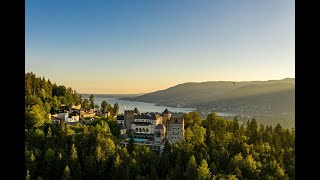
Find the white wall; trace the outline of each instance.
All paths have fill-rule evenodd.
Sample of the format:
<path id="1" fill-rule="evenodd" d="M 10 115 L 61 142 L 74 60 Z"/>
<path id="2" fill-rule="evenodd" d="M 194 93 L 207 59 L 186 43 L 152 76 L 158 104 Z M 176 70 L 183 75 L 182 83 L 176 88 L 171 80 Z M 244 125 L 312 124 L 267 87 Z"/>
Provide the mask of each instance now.
<path id="1" fill-rule="evenodd" d="M 71 118 L 67 118 L 66 122 L 78 122 L 79 120 L 79 116 L 72 116 Z"/>

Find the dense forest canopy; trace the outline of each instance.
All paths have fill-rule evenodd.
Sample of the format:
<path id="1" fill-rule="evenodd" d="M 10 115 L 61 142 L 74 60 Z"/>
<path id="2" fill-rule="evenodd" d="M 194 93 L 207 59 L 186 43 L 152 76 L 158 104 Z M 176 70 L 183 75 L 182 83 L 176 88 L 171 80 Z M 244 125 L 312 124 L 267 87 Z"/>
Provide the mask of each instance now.
<path id="1" fill-rule="evenodd" d="M 77 92 L 64 86 L 53 84 L 48 80 L 36 76 L 32 73 L 27 73 L 25 79 L 26 83 L 25 94 L 26 117 L 25 122 L 25 168 L 26 179 L 132 179 L 136 180 L 179 179 L 295 179 L 295 134 L 294 129 L 282 128 L 280 124 L 274 127 L 256 123 L 256 119 L 249 120 L 245 126 L 238 123 L 237 116 L 232 120 L 227 120 L 212 112 L 203 120 L 198 112 L 191 112 L 183 116 L 185 120 L 185 139 L 184 143 L 171 145 L 166 143 L 164 151 L 161 155 L 145 146 L 129 144 L 128 148 L 119 146 L 118 130 L 118 122 L 112 119 L 99 118 L 89 125 L 78 123 L 72 126 L 63 122 L 58 125 L 53 124 L 48 117 L 49 112 L 59 108 L 61 104 L 76 103 L 85 103 Z M 101 110 L 105 112 L 108 108 L 107 101 L 102 103 Z M 94 106 L 94 96 L 86 102 L 88 106 Z M 116 115 L 118 107 L 114 107 Z"/>
<path id="2" fill-rule="evenodd" d="M 32 73 L 26 73 L 25 78 L 25 93 L 26 107 L 29 108 L 36 104 L 40 105 L 44 105 L 51 108 L 51 107 L 55 108 L 59 108 L 61 104 L 68 104 L 72 103 L 74 104 L 81 103 L 82 100 L 80 95 L 74 90 L 71 87 L 67 88 L 63 85 L 52 84 L 50 80 L 45 80 L 45 78 L 37 77 L 36 76 L 36 75 L 31 72 Z"/>

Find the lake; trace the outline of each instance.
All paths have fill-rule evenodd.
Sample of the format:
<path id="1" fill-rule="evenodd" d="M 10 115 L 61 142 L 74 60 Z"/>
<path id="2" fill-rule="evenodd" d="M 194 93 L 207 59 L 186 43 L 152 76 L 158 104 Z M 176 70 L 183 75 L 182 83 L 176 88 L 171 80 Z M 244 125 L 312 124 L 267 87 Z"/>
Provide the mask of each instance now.
<path id="1" fill-rule="evenodd" d="M 176 112 L 187 113 L 192 111 L 196 111 L 196 109 L 194 108 L 183 108 L 164 106 L 158 106 L 154 103 L 141 102 L 135 101 L 131 101 L 123 100 L 111 97 L 95 96 L 94 99 L 95 104 L 99 104 L 99 107 L 103 101 L 107 101 L 107 103 L 112 105 L 113 107 L 115 103 L 119 103 L 119 113 L 124 113 L 124 110 L 134 110 L 134 108 L 137 108 L 141 113 L 146 112 L 157 112 L 161 113 L 167 108 L 168 110 L 172 112 Z M 236 115 L 234 113 L 222 112 L 216 112 L 218 115 L 223 116 L 232 116 Z M 89 99 L 89 95 L 82 95 L 83 98 L 85 98 Z"/>
<path id="2" fill-rule="evenodd" d="M 165 106 L 156 106 L 156 104 L 154 103 L 150 103 L 134 101 L 130 101 L 122 100 L 115 98 L 99 97 L 95 97 L 94 99 L 95 105 L 96 103 L 100 106 L 101 104 L 104 100 L 108 102 L 107 103 L 112 105 L 113 107 L 115 103 L 118 103 L 120 108 L 119 113 L 123 113 L 125 109 L 128 110 L 134 110 L 134 108 L 137 108 L 141 113 L 144 112 L 157 112 L 161 113 L 167 108 L 169 111 L 174 112 L 178 112 L 187 113 L 196 110 L 193 108 L 181 108 Z M 84 96 L 82 96 L 85 98 L 88 98 Z"/>

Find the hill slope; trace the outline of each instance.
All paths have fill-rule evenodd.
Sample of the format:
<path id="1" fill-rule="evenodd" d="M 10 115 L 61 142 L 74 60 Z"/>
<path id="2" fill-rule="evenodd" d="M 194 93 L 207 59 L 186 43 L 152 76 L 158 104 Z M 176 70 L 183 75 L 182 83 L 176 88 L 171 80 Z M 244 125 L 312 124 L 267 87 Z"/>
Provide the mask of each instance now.
<path id="1" fill-rule="evenodd" d="M 228 104 L 240 103 L 243 104 L 257 104 L 269 106 L 275 106 L 271 109 L 278 109 L 279 103 L 283 107 L 291 107 L 283 109 L 291 110 L 292 104 L 294 104 L 294 84 L 295 86 L 294 78 L 288 78 L 281 80 L 259 81 L 232 82 L 230 81 L 205 82 L 199 83 L 186 83 L 177 85 L 164 90 L 157 91 L 133 98 L 124 98 L 124 99 L 137 101 L 157 103 L 162 105 L 188 107 L 196 107 L 210 106 L 217 103 Z"/>

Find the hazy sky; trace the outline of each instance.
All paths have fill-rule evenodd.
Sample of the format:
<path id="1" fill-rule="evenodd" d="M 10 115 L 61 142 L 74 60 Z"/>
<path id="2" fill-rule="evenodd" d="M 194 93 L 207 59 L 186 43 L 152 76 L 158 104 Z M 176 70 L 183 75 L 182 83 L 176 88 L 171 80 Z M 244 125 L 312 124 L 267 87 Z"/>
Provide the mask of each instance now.
<path id="1" fill-rule="evenodd" d="M 183 82 L 221 81 L 229 80 L 234 81 L 280 79 L 288 77 L 295 77 L 295 6 L 293 0 L 200 0 L 108 0 L 104 1 L 100 0 L 91 1 L 87 0 L 26 0 L 26 59 L 25 70 L 34 72 L 37 76 L 43 76 L 56 83 L 71 87 L 81 93 L 143 93 L 167 88 Z"/>

